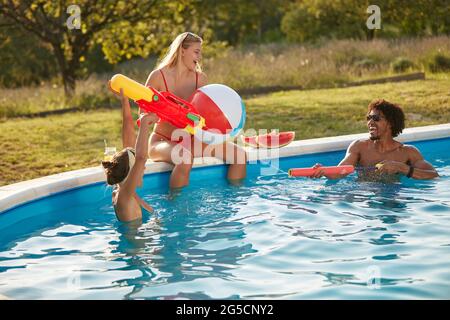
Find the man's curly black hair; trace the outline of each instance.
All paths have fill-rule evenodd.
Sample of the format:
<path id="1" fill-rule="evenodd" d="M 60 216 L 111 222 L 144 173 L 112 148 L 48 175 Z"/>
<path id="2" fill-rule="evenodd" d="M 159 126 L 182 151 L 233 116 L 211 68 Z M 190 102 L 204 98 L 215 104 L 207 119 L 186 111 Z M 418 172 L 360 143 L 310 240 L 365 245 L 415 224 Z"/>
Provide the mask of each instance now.
<path id="1" fill-rule="evenodd" d="M 383 99 L 379 99 L 371 102 L 368 106 L 368 114 L 374 109 L 380 111 L 386 119 L 390 125 L 392 132 L 392 136 L 395 137 L 399 135 L 403 130 L 405 126 L 405 116 L 403 111 L 401 107 L 395 104 L 389 102 Z"/>

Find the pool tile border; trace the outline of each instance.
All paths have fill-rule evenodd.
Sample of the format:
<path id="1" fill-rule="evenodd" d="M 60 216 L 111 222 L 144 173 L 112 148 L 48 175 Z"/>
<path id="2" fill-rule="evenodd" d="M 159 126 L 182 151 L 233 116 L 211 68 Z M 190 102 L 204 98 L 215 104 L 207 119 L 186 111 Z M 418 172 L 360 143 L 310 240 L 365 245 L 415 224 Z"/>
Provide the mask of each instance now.
<path id="1" fill-rule="evenodd" d="M 105 177 L 101 166 L 100 166 L 66 172 L 17 183 L 0 187 L 0 213 L 17 206 L 33 200 L 78 187 L 105 181 Z M 250 163 L 259 160 L 271 159 L 279 157 L 285 157 L 324 152 L 338 151 L 346 149 L 351 142 L 357 139 L 363 139 L 368 137 L 367 133 L 355 134 L 295 141 L 285 147 L 278 149 L 255 149 L 247 146 L 248 158 Z M 450 137 L 450 123 L 445 124 L 411 128 L 406 129 L 396 140 L 403 142 L 410 142 L 443 138 Z M 149 161 L 146 164 L 145 174 L 171 171 L 172 165 L 165 163 Z M 194 159 L 194 168 L 223 164 L 223 162 L 215 158 Z"/>

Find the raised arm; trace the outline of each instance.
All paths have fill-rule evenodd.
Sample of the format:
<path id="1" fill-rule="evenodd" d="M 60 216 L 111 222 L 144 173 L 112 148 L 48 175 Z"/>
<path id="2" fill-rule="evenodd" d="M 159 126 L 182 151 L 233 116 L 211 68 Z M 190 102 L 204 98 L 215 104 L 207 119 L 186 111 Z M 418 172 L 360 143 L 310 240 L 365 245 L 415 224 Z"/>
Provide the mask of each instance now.
<path id="1" fill-rule="evenodd" d="M 119 94 L 112 89 L 111 85 L 111 81 L 109 81 L 108 84 L 110 91 L 112 92 L 121 99 L 122 113 L 122 139 L 123 149 L 128 147 L 133 148 L 136 142 L 136 135 L 134 129 L 134 125 L 129 100 L 123 93 L 122 87 Z"/>
<path id="2" fill-rule="evenodd" d="M 124 193 L 132 194 L 140 183 L 144 173 L 145 169 L 145 165 L 148 155 L 148 143 L 149 137 L 150 125 L 157 121 L 158 119 L 156 115 L 152 113 L 142 114 L 140 120 L 141 120 L 141 124 L 138 135 L 135 148 L 136 152 L 135 163 L 129 174 L 128 178 L 123 185 L 121 189 Z"/>

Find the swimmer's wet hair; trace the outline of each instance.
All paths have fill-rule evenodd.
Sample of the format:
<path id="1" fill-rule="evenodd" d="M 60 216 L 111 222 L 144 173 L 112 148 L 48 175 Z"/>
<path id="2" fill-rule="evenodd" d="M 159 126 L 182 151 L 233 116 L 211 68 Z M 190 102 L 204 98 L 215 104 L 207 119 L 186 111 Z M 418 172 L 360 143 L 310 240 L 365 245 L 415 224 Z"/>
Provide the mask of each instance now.
<path id="1" fill-rule="evenodd" d="M 402 132 L 405 127 L 405 116 L 403 111 L 401 107 L 395 104 L 389 102 L 383 99 L 378 99 L 371 102 L 368 107 L 368 114 L 374 109 L 380 111 L 384 116 L 389 123 L 391 127 L 393 137 L 397 137 Z"/>
<path id="2" fill-rule="evenodd" d="M 128 173 L 130 169 L 129 164 L 129 158 L 127 150 L 129 148 L 126 148 L 121 151 L 116 153 L 113 157 L 111 161 L 102 161 L 102 165 L 104 169 L 107 178 L 107 182 L 109 185 L 113 185 L 117 184 L 121 182 L 126 178 Z"/>

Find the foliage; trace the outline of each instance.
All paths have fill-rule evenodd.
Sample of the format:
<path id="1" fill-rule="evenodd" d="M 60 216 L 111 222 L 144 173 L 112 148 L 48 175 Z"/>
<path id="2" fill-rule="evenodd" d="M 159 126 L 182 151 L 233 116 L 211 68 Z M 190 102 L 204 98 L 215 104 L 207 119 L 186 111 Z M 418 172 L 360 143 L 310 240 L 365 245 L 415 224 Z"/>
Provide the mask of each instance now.
<path id="1" fill-rule="evenodd" d="M 73 13 L 68 9 L 72 2 L 68 0 L 34 0 L 30 1 L 14 0 L 0 0 L 0 13 L 6 22 L 18 26 L 49 46 L 59 68 L 63 81 L 66 97 L 70 97 L 74 94 L 76 76 L 90 51 L 97 45 L 102 45 L 103 52 L 110 63 L 118 62 L 120 57 L 147 56 L 149 52 L 160 44 L 165 37 L 155 36 L 161 34 L 169 37 L 178 30 L 173 25 L 189 0 L 184 0 L 175 2 L 154 0 L 150 1 L 130 0 L 126 1 L 104 0 L 81 0 L 77 2 L 81 12 L 80 20 L 73 20 Z M 69 28 L 68 22 L 79 23 L 81 28 Z"/>
<path id="2" fill-rule="evenodd" d="M 302 0 L 292 4 L 284 16 L 281 25 L 282 30 L 287 36 L 288 40 L 296 42 L 302 42 L 309 41 L 323 37 L 328 38 L 342 39 L 347 38 L 363 38 L 367 30 L 365 24 L 367 17 L 366 9 L 369 5 L 367 1 L 353 0 L 337 0 L 333 1 L 323 0 Z"/>
<path id="3" fill-rule="evenodd" d="M 7 88 L 39 84 L 44 81 L 51 79 L 57 72 L 56 62 L 51 55 L 51 49 L 43 43 L 19 29 L 11 25 L 5 25 L 0 32 L 0 86 Z"/>
<path id="4" fill-rule="evenodd" d="M 435 53 L 430 59 L 428 66 L 431 72 L 450 72 L 450 56 L 440 53 Z"/>
<path id="5" fill-rule="evenodd" d="M 405 72 L 409 70 L 415 66 L 413 62 L 410 60 L 404 57 L 398 57 L 392 62 L 391 67 L 394 73 L 401 73 Z"/>
<path id="6" fill-rule="evenodd" d="M 450 33 L 450 7 L 447 0 L 419 0 L 412 2 L 408 0 L 380 0 L 375 3 L 380 7 L 381 19 L 381 30 L 369 30 L 365 24 L 369 16 L 366 10 L 371 3 L 366 0 L 299 0 L 292 4 L 283 17 L 281 27 L 288 40 L 296 42 L 313 41 L 323 38 L 344 38 L 371 39 L 375 36 L 381 37 L 426 36 Z"/>
<path id="7" fill-rule="evenodd" d="M 229 49 L 247 47 L 252 44 L 263 44 L 276 43 L 280 46 L 287 41 L 298 43 L 323 45 L 331 39 L 366 39 L 410 37 L 420 37 L 450 34 L 450 7 L 447 0 L 418 0 L 413 3 L 408 0 L 378 0 L 377 4 L 381 10 L 381 30 L 367 30 L 366 22 L 369 15 L 366 11 L 371 2 L 367 0 L 227 0 L 188 0 L 168 1 L 152 0 L 148 1 L 134 0 L 80 0 L 75 3 L 81 8 L 81 29 L 69 29 L 66 23 L 71 16 L 66 9 L 74 2 L 67 0 L 0 0 L 0 67 L 2 71 L 0 78 L 0 86 L 9 88 L 27 85 L 36 85 L 46 82 L 64 86 L 66 98 L 74 95 L 76 79 L 86 79 L 93 73 L 112 72 L 119 63 L 136 58 L 156 58 L 162 54 L 176 35 L 187 30 L 198 34 L 205 39 L 205 57 L 217 58 L 226 56 Z M 381 62 L 371 57 L 351 55 L 358 70 L 378 68 Z M 432 70 L 442 60 L 424 62 Z M 381 63 L 388 65 L 392 60 Z"/>
<path id="8" fill-rule="evenodd" d="M 268 87 L 282 87 L 296 86 L 308 89 L 323 87 L 335 87 L 359 80 L 391 76 L 393 71 L 391 65 L 398 57 L 404 57 L 415 64 L 411 71 L 429 70 L 433 64 L 435 53 L 450 57 L 450 37 L 442 36 L 418 39 L 391 40 L 377 39 L 371 41 L 351 40 L 334 40 L 325 42 L 320 46 L 289 44 L 279 44 L 249 45 L 236 48 L 225 46 L 217 42 L 205 44 L 203 67 L 210 83 L 223 83 L 242 93 L 246 90 L 261 89 Z M 0 89 L 0 118 L 4 117 L 8 118 L 59 109 L 72 108 L 83 110 L 95 108 L 108 108 L 116 106 L 114 97 L 107 89 L 107 80 L 115 73 L 122 73 L 142 83 L 146 80 L 150 72 L 156 66 L 157 56 L 147 58 L 132 58 L 116 65 L 107 73 L 93 74 L 77 83 L 77 92 L 71 100 L 64 101 L 64 92 L 62 86 L 56 83 L 48 83 L 35 87 L 26 87 L 14 89 Z M 431 75 L 434 77 L 440 73 Z"/>

